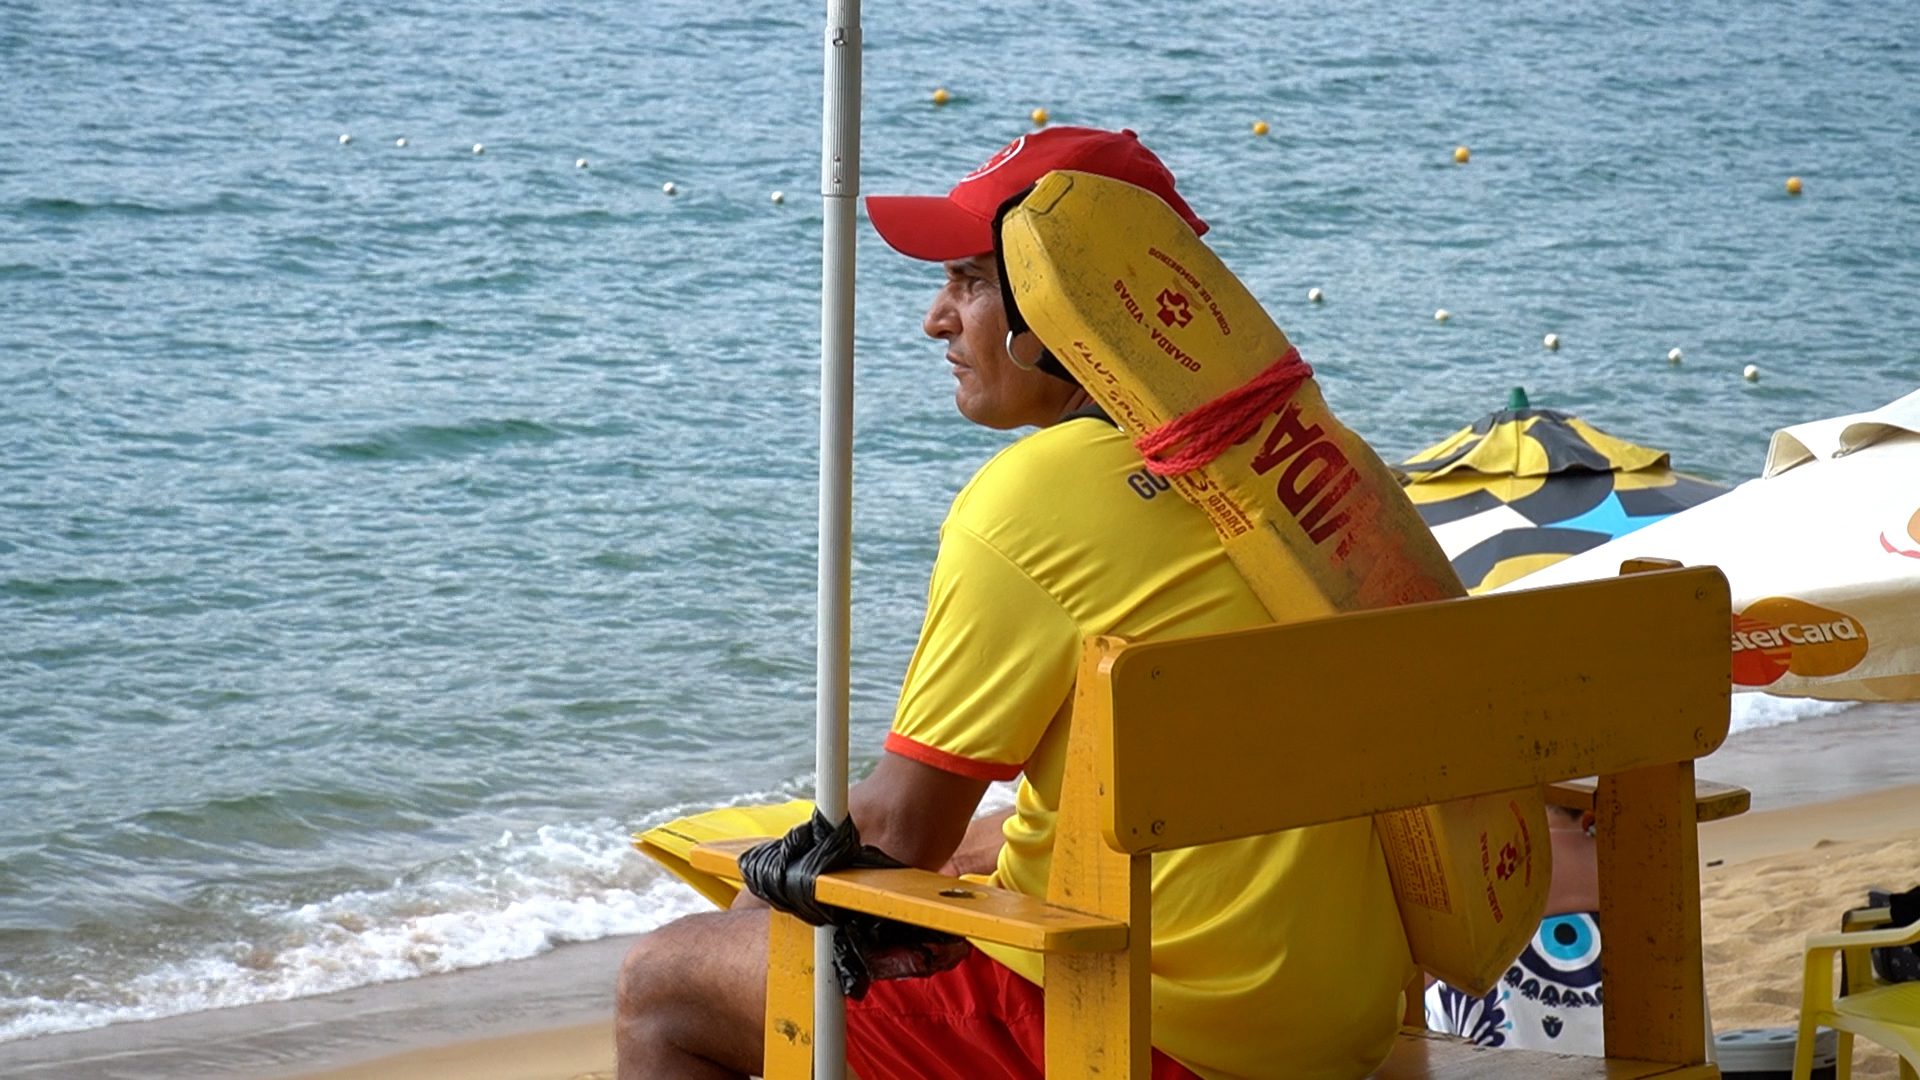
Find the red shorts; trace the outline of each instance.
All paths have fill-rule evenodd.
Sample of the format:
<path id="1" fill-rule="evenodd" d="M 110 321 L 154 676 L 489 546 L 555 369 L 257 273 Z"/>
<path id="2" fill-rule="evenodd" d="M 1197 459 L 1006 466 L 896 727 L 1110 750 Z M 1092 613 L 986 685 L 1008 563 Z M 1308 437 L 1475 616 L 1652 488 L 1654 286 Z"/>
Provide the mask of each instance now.
<path id="1" fill-rule="evenodd" d="M 848 1063 L 861 1080 L 1040 1080 L 1045 1076 L 1042 989 L 976 949 L 958 966 L 930 977 L 874 982 L 863 999 L 846 1003 Z M 1152 1054 L 1151 1080 L 1198 1080 L 1197 1074 L 1155 1049 Z"/>

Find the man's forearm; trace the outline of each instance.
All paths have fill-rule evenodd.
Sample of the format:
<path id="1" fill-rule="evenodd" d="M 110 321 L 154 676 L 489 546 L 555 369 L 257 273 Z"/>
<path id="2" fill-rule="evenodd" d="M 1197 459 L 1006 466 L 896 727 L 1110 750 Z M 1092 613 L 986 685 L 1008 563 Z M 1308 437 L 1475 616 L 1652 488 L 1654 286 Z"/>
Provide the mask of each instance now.
<path id="1" fill-rule="evenodd" d="M 945 866 L 965 837 L 974 811 L 987 783 L 955 775 L 885 752 L 871 774 L 850 789 L 848 807 L 863 841 L 910 865 L 932 870 Z"/>

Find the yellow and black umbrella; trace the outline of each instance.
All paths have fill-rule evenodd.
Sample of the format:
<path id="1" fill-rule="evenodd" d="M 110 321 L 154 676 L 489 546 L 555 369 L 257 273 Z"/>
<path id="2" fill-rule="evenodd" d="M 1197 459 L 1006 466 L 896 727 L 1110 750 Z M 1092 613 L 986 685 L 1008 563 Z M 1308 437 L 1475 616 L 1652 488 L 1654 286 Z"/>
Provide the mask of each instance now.
<path id="1" fill-rule="evenodd" d="M 1524 393 L 1516 390 L 1510 408 L 1491 414 L 1401 464 L 1408 494 L 1442 546 L 1469 592 L 1484 592 L 1722 494 L 1724 486 L 1671 470 L 1668 453 L 1620 440 L 1565 412 L 1528 406 Z"/>

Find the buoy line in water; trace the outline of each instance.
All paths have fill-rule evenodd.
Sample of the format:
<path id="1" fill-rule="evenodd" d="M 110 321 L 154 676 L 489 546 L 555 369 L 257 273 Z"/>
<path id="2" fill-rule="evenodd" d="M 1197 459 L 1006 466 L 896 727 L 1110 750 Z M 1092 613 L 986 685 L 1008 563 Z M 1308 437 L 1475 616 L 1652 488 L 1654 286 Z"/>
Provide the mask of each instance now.
<path id="1" fill-rule="evenodd" d="M 1030 109 L 1027 120 L 1037 129 L 1046 127 L 1053 119 L 1048 108 L 1040 106 Z M 930 102 L 937 107 L 949 105 L 959 99 L 945 86 L 936 86 L 930 94 Z M 1470 164 L 1472 153 L 1467 144 L 1459 144 L 1451 151 L 1451 160 L 1458 165 Z M 1796 175 L 1787 178 L 1783 187 L 1789 196 L 1800 196 L 1804 189 L 1802 179 Z M 1548 351 L 1557 352 L 1563 343 L 1558 333 L 1548 332 L 1542 337 L 1542 347 Z M 1255 119 L 1249 128 L 1255 137 L 1267 137 L 1273 129 L 1265 119 Z M 1742 378 L 1748 382 L 1757 382 L 1761 374 L 1757 365 L 1747 363 L 1741 371 Z M 669 180 L 661 183 L 660 191 L 666 198 L 680 195 L 680 187 L 675 181 Z M 1324 303 L 1324 291 L 1318 286 L 1307 289 L 1306 300 L 1316 305 Z M 1435 310 L 1433 319 L 1436 323 L 1445 324 L 1452 322 L 1453 312 L 1443 307 Z M 1670 366 L 1679 366 L 1683 359 L 1683 350 L 1674 346 L 1666 355 Z M 773 189 L 768 196 L 769 203 L 777 206 L 786 203 L 784 190 Z M 353 145 L 354 137 L 349 131 L 337 135 L 337 143 L 342 146 Z M 487 150 L 485 143 L 474 142 L 469 150 L 473 156 L 482 156 Z M 587 157 L 577 157 L 573 163 L 576 170 L 587 170 L 591 166 Z M 410 146 L 408 137 L 400 136 L 394 139 L 394 147 L 404 149 Z"/>

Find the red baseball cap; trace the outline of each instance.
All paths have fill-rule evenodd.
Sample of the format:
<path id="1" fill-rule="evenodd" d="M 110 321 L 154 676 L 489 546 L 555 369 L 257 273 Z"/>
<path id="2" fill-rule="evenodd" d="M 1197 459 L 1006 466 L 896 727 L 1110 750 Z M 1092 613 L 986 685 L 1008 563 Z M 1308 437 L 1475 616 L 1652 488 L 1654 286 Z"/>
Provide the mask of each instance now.
<path id="1" fill-rule="evenodd" d="M 917 260 L 936 261 L 970 258 L 994 250 L 992 221 L 1002 205 L 1050 172 L 1063 169 L 1093 173 L 1133 184 L 1159 196 L 1200 235 L 1209 228 L 1176 192 L 1174 175 L 1132 130 L 1112 131 L 1079 127 L 1052 127 L 1016 138 L 963 179 L 945 196 L 874 195 L 865 199 L 869 220 L 883 239 L 896 250 Z"/>

